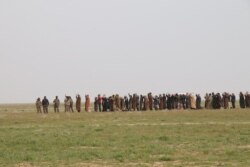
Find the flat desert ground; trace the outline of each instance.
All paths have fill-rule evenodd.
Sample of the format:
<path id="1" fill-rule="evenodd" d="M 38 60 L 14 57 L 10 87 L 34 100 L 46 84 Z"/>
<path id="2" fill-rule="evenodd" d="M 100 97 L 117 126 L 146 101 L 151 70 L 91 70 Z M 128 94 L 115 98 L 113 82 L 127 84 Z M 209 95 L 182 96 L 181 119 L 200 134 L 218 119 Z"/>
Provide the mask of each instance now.
<path id="1" fill-rule="evenodd" d="M 0 105 L 0 166 L 28 167 L 39 166 L 88 166 L 92 167 L 111 166 L 117 167 L 118 166 L 152 166 L 156 167 L 167 166 L 223 166 L 227 167 L 232 166 L 250 166 L 250 109 L 208 110 L 187 110 L 131 112 L 115 112 L 97 113 L 93 112 L 89 113 L 84 112 L 78 113 L 66 113 L 62 111 L 54 114 L 52 106 L 47 114 L 37 114 L 34 104 L 13 104 L 11 105 Z"/>

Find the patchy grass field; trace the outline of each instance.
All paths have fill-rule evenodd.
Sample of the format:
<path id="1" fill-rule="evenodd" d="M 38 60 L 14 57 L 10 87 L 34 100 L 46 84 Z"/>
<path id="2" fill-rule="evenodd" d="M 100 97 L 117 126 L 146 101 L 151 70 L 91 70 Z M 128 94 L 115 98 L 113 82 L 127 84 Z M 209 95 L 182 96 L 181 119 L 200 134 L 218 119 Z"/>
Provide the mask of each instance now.
<path id="1" fill-rule="evenodd" d="M 53 113 L 51 108 L 49 115 L 37 114 L 33 105 L 0 105 L 0 166 L 75 166 L 154 166 L 233 166 L 250 166 L 250 110 L 225 110 L 209 111 L 207 110 L 197 111 L 126 112 L 106 113 L 76 113 L 72 114 L 62 112 L 58 114 Z"/>

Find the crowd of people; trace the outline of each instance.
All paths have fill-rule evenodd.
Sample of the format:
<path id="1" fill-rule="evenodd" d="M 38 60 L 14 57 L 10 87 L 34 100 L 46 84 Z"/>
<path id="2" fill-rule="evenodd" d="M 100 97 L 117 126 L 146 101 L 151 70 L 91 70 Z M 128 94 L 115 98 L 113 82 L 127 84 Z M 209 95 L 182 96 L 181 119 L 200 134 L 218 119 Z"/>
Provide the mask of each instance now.
<path id="1" fill-rule="evenodd" d="M 204 106 L 202 106 L 202 97 L 198 94 L 194 95 L 189 93 L 183 94 L 167 94 L 153 95 L 151 92 L 146 95 L 130 94 L 127 96 L 119 96 L 118 94 L 107 97 L 105 95 L 101 96 L 100 94 L 94 98 L 93 105 L 93 111 L 98 112 L 130 111 L 167 110 L 182 110 L 190 109 L 194 110 L 207 109 L 220 109 L 222 108 L 227 109 L 231 108 L 232 109 L 236 108 L 236 97 L 233 93 L 231 94 L 226 92 L 222 94 L 218 93 L 207 93 L 204 98 Z M 47 100 L 46 95 L 43 99 L 37 98 L 36 103 L 37 113 L 48 113 L 48 109 L 50 104 L 48 98 Z M 244 95 L 241 91 L 239 97 L 239 104 L 240 108 L 250 108 L 250 95 L 247 91 Z M 74 112 L 74 102 L 71 96 L 65 96 L 64 103 L 64 112 Z M 91 112 L 91 101 L 89 95 L 85 95 L 85 99 L 84 104 L 86 112 Z M 82 102 L 81 97 L 78 93 L 76 96 L 76 101 L 75 108 L 77 112 L 81 112 L 82 108 L 81 107 Z M 53 101 L 54 112 L 60 112 L 60 101 L 57 95 Z"/>

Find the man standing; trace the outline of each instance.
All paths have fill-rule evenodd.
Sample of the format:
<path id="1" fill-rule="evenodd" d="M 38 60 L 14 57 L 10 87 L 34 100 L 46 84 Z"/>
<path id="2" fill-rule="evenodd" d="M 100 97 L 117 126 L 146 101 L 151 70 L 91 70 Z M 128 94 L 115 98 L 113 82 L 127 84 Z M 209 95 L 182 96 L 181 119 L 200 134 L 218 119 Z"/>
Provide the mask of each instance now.
<path id="1" fill-rule="evenodd" d="M 167 104 L 166 94 L 163 94 L 163 109 L 165 110 L 167 107 L 166 103 Z"/>
<path id="2" fill-rule="evenodd" d="M 69 96 L 70 104 L 70 111 L 73 113 L 74 112 L 73 107 L 74 103 L 72 98 L 70 97 Z"/>
<path id="3" fill-rule="evenodd" d="M 229 94 L 225 92 L 223 95 L 223 99 L 224 103 L 223 101 L 224 105 L 224 109 L 229 109 L 229 102 L 230 98 Z"/>
<path id="4" fill-rule="evenodd" d="M 147 111 L 149 110 L 149 103 L 148 96 L 144 96 L 144 110 Z"/>
<path id="5" fill-rule="evenodd" d="M 245 104 L 246 108 L 249 108 L 250 106 L 250 96 L 248 92 L 246 92 L 245 97 Z"/>
<path id="6" fill-rule="evenodd" d="M 85 95 L 85 110 L 86 112 L 90 112 L 90 99 L 89 95 Z"/>
<path id="7" fill-rule="evenodd" d="M 192 109 L 196 109 L 196 100 L 193 94 L 190 94 L 190 105 L 191 103 L 190 108 Z"/>
<path id="8" fill-rule="evenodd" d="M 103 112 L 107 112 L 108 108 L 108 102 L 109 104 L 108 99 L 108 98 L 105 97 L 107 96 L 103 95 L 102 102 L 102 110 Z"/>
<path id="9" fill-rule="evenodd" d="M 148 96 L 149 104 L 149 108 L 152 112 L 153 108 L 153 97 L 152 93 L 149 93 Z"/>
<path id="10" fill-rule="evenodd" d="M 65 110 L 63 111 L 67 112 L 67 104 L 66 106 L 68 99 L 68 98 L 65 94 L 64 105 Z"/>
<path id="11" fill-rule="evenodd" d="M 95 97 L 94 104 L 94 111 L 97 112 L 98 112 L 98 97 Z"/>
<path id="12" fill-rule="evenodd" d="M 118 111 L 120 111 L 120 98 L 118 94 L 117 93 L 114 97 L 115 101 L 115 108 L 114 106 L 115 109 L 113 110 Z"/>
<path id="13" fill-rule="evenodd" d="M 54 110 L 55 114 L 57 112 L 59 112 L 60 99 L 59 101 L 58 97 L 57 95 L 53 102 L 54 104 Z"/>
<path id="14" fill-rule="evenodd" d="M 124 96 L 125 110 L 125 111 L 129 111 L 129 100 L 127 96 Z"/>
<path id="15" fill-rule="evenodd" d="M 42 113 L 41 106 L 42 108 L 42 103 L 39 97 L 36 102 L 37 113 Z"/>
<path id="16" fill-rule="evenodd" d="M 231 99 L 232 107 L 234 110 L 235 108 L 236 97 L 234 93 L 231 95 Z"/>
<path id="17" fill-rule="evenodd" d="M 81 112 L 81 97 L 78 93 L 78 95 L 76 95 L 76 108 L 77 112 Z"/>
<path id="18" fill-rule="evenodd" d="M 45 95 L 43 101 L 42 99 L 43 112 L 46 114 L 48 114 L 49 101 L 48 100 Z"/>
<path id="19" fill-rule="evenodd" d="M 64 100 L 65 106 L 65 112 L 70 112 L 70 97 L 69 96 L 65 96 L 65 102 Z"/>
<path id="20" fill-rule="evenodd" d="M 128 111 L 131 111 L 133 107 L 133 96 L 129 94 L 128 96 L 129 98 L 129 106 Z"/>
<path id="21" fill-rule="evenodd" d="M 245 107 L 245 98 L 242 92 L 240 92 L 240 106 L 243 110 Z"/>
<path id="22" fill-rule="evenodd" d="M 100 94 L 98 96 L 98 106 L 99 112 L 102 112 L 102 98 Z"/>
<path id="23" fill-rule="evenodd" d="M 139 109 L 140 111 L 144 110 L 143 103 L 144 105 L 144 99 L 143 95 L 140 95 L 140 105 Z"/>
<path id="24" fill-rule="evenodd" d="M 196 96 L 196 109 L 201 109 L 201 97 L 198 93 Z"/>

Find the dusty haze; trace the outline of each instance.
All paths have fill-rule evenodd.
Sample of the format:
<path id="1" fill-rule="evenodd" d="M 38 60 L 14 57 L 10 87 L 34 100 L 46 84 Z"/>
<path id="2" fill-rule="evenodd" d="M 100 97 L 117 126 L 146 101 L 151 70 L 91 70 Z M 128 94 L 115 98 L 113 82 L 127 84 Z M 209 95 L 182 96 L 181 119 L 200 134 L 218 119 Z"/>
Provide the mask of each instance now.
<path id="1" fill-rule="evenodd" d="M 105 94 L 119 93 L 122 95 L 135 92 L 144 93 L 151 91 L 155 93 L 193 92 L 202 93 L 213 91 L 225 91 L 236 92 L 250 90 L 249 64 L 250 60 L 250 0 L 134 0 L 93 0 L 89 1 L 75 0 L 0 0 L 0 74 L 1 78 L 0 91 L 0 103 L 14 103 L 33 102 L 37 97 L 46 95 L 51 101 L 56 94 L 62 99 L 65 94 L 73 96 L 77 93 L 83 94 L 90 94 L 92 98 L 98 93 Z"/>

